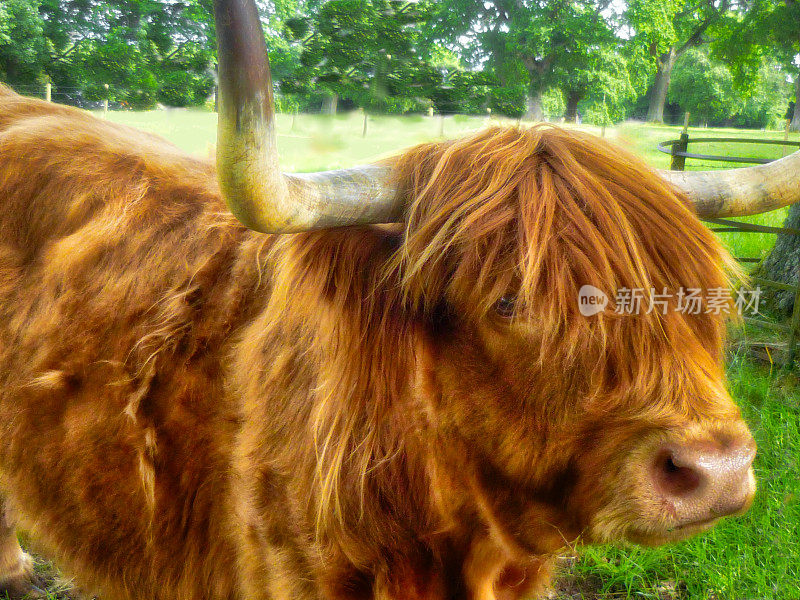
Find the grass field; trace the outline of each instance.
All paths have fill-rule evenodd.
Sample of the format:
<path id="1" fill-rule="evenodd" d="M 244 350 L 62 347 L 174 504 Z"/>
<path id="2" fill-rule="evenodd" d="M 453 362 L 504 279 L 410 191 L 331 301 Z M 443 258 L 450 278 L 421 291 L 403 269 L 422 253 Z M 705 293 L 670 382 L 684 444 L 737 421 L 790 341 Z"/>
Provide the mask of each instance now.
<path id="1" fill-rule="evenodd" d="M 644 599 L 661 600 L 800 600 L 800 405 L 800 386 L 796 375 L 752 362 L 733 354 L 728 365 L 731 391 L 741 406 L 760 447 L 755 466 L 760 487 L 752 510 L 742 518 L 726 521 L 708 533 L 685 543 L 656 549 L 602 547 L 583 549 L 566 561 L 554 598 L 576 600 Z M 318 170 L 357 164 L 391 154 L 412 144 L 440 138 L 439 118 L 413 117 L 370 117 L 367 136 L 362 138 L 363 117 L 355 114 L 331 118 L 301 115 L 292 122 L 292 116 L 279 115 L 279 141 L 283 167 L 290 171 Z M 177 110 L 146 113 L 110 113 L 108 119 L 159 133 L 190 153 L 207 156 L 214 152 L 215 114 Z M 629 124 L 607 131 L 609 138 L 660 168 L 668 168 L 669 157 L 655 150 L 656 142 L 677 138 L 680 128 Z M 723 238 L 737 256 L 763 256 L 774 242 L 773 235 L 728 234 Z M 781 156 L 781 147 L 761 147 L 743 143 L 725 147 L 691 146 L 689 151 L 757 156 Z M 444 121 L 444 136 L 461 135 L 485 125 L 485 118 L 449 117 Z M 783 133 L 706 129 L 689 131 L 692 136 L 733 136 L 743 138 L 779 138 Z M 783 222 L 785 210 L 752 218 L 756 222 L 778 225 Z M 598 128 L 584 127 L 598 134 Z"/>

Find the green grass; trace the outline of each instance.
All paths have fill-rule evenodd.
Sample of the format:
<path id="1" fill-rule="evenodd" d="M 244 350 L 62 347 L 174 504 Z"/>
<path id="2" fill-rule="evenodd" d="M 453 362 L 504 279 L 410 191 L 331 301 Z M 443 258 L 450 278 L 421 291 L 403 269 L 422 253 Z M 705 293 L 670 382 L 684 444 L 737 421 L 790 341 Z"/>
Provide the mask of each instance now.
<path id="1" fill-rule="evenodd" d="M 388 156 L 417 143 L 438 139 L 441 125 L 439 118 L 417 116 L 403 117 L 369 117 L 367 137 L 362 137 L 363 117 L 359 112 L 333 116 L 299 114 L 296 118 L 283 114 L 277 115 L 278 135 L 282 167 L 288 171 L 314 171 L 362 164 L 380 157 Z M 108 119 L 162 135 L 184 150 L 197 155 L 211 156 L 216 139 L 216 113 L 177 109 L 151 112 L 110 112 Z M 462 135 L 475 130 L 485 122 L 483 118 L 455 116 L 444 119 L 444 132 L 447 137 Z"/>
<path id="2" fill-rule="evenodd" d="M 565 600 L 655 599 L 718 600 L 788 600 L 800 597 L 800 427 L 800 386 L 796 375 L 752 363 L 735 354 L 729 364 L 730 387 L 752 429 L 760 448 L 755 464 L 759 487 L 753 508 L 742 518 L 727 520 L 709 532 L 685 543 L 656 549 L 599 547 L 583 549 L 562 575 L 558 598 Z M 411 117 L 370 117 L 367 138 L 362 138 L 362 116 L 353 114 L 334 118 L 300 115 L 292 125 L 292 116 L 280 115 L 278 121 L 282 165 L 287 171 L 317 170 L 358 164 L 396 152 L 412 144 L 439 138 L 439 118 Z M 159 133 L 190 153 L 211 156 L 215 137 L 215 114 L 179 110 L 147 113 L 110 113 L 109 119 Z M 657 142 L 677 138 L 680 128 L 631 124 L 607 131 L 609 138 L 660 168 L 668 168 L 670 158 L 655 149 Z M 762 257 L 774 244 L 774 235 L 737 233 L 720 236 L 737 256 Z M 781 148 L 741 144 L 719 147 L 690 146 L 690 151 L 758 156 L 779 156 Z M 689 135 L 752 138 L 782 138 L 782 132 L 739 131 L 730 129 L 692 129 Z M 460 135 L 485 125 L 484 118 L 456 117 L 445 119 L 444 136 Z M 753 222 L 780 226 L 786 211 L 778 211 L 748 219 Z M 598 134 L 598 128 L 582 127 Z"/>

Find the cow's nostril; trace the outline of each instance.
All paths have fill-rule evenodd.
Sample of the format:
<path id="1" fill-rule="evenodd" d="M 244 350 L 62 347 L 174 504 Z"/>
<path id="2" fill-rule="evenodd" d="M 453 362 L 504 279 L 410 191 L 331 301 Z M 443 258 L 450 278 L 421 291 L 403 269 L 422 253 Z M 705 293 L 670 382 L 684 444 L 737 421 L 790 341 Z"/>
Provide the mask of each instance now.
<path id="1" fill-rule="evenodd" d="M 701 474 L 696 470 L 688 466 L 676 464 L 676 459 L 672 453 L 666 452 L 659 457 L 656 467 L 656 480 L 662 494 L 668 497 L 683 497 L 696 491 L 701 483 Z"/>
<path id="2" fill-rule="evenodd" d="M 751 466 L 755 453 L 755 445 L 749 435 L 733 440 L 711 438 L 665 445 L 656 453 L 650 471 L 655 497 L 661 506 L 667 506 L 678 526 L 709 522 L 722 516 L 740 512 L 747 507 L 752 499 L 755 487 Z"/>

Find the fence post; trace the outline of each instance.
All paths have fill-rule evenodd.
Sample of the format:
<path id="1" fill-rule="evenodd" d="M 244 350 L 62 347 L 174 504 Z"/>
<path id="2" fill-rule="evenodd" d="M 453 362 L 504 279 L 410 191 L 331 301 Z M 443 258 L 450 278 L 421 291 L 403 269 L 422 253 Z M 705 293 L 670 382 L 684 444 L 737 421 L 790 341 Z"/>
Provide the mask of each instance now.
<path id="1" fill-rule="evenodd" d="M 50 82 L 45 83 L 45 99 L 47 102 L 51 102 L 51 100 L 52 86 Z M 788 127 L 787 130 L 788 132 Z"/>
<path id="2" fill-rule="evenodd" d="M 109 84 L 105 83 L 104 86 L 105 92 L 105 96 L 103 102 L 103 112 L 104 118 L 107 118 L 108 113 L 109 99 L 108 101 L 109 89 Z"/>
<path id="3" fill-rule="evenodd" d="M 444 129 L 445 115 L 441 113 L 440 112 L 439 119 L 439 137 L 444 137 Z"/>
<path id="4" fill-rule="evenodd" d="M 689 135 L 688 134 L 688 126 L 690 114 L 687 110 L 684 120 L 684 126 L 678 142 L 672 146 L 672 151 L 671 170 L 683 171 L 685 168 L 685 157 L 676 154 L 676 152 L 686 152 L 688 148 Z"/>

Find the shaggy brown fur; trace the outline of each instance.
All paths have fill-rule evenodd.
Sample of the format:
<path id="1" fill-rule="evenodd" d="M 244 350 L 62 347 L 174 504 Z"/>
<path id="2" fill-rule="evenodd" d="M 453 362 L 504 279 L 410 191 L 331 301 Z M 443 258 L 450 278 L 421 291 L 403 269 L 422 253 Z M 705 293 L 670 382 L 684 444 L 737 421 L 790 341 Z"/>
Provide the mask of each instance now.
<path id="1" fill-rule="evenodd" d="M 586 136 L 550 128 L 485 130 L 468 139 L 416 148 L 399 158 L 396 176 L 408 200 L 406 226 L 355 228 L 273 237 L 247 232 L 223 209 L 212 165 L 185 156 L 161 139 L 101 121 L 75 110 L 24 99 L 0 87 L 0 491 L 15 522 L 85 587 L 107 598 L 507 600 L 533 593 L 547 584 L 552 554 L 577 541 L 635 540 L 653 543 L 678 538 L 664 509 L 647 503 L 639 470 L 657 441 L 746 431 L 725 389 L 720 361 L 724 317 L 711 314 L 582 317 L 577 310 L 577 289 L 588 283 L 613 295 L 617 288 L 725 287 L 724 252 L 676 194 L 634 157 Z"/>

